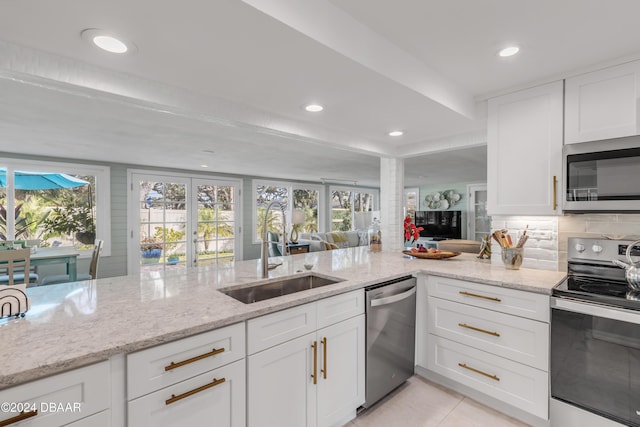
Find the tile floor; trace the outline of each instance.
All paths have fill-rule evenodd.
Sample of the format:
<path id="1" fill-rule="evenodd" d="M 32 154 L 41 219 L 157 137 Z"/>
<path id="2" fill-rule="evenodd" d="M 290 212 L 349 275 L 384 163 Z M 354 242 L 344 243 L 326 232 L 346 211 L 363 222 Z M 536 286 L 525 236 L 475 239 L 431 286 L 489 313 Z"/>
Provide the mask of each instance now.
<path id="1" fill-rule="evenodd" d="M 523 427 L 527 425 L 481 404 L 469 398 L 417 376 L 413 376 L 403 385 L 372 408 L 361 413 L 345 427 L 388 427 L 393 426 L 414 427 Z"/>

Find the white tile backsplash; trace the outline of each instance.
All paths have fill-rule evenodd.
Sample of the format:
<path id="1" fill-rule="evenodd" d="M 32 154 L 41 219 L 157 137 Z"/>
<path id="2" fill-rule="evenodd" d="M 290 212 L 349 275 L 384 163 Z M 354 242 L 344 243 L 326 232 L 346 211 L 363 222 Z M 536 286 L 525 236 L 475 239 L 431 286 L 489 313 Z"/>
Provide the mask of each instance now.
<path id="1" fill-rule="evenodd" d="M 501 229 L 507 229 L 514 239 L 519 237 L 528 224 L 527 233 L 530 237 L 525 246 L 525 254 L 523 267 L 532 268 L 565 271 L 567 261 L 567 238 L 572 237 L 590 237 L 599 238 L 603 235 L 622 236 L 626 239 L 640 239 L 640 214 L 576 214 L 556 217 L 492 216 L 492 230 Z M 492 263 L 501 263 L 499 246 L 493 241 Z"/>
<path id="2" fill-rule="evenodd" d="M 523 234 L 526 228 L 529 238 L 525 245 L 524 259 L 522 267 L 540 269 L 555 270 L 559 270 L 558 253 L 558 217 L 492 216 L 492 230 L 501 229 L 506 229 L 511 236 L 514 243 Z M 502 263 L 500 247 L 494 241 L 492 244 L 492 263 Z"/>

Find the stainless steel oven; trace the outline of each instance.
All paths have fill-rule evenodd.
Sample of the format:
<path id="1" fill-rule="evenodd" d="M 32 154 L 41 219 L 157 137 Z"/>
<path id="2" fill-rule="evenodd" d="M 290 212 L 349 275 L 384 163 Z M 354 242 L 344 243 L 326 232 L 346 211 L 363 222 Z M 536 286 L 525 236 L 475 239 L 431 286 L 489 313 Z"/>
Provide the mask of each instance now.
<path id="1" fill-rule="evenodd" d="M 563 189 L 564 198 L 563 203 L 563 210 L 569 212 L 590 212 L 631 211 L 640 212 L 640 153 L 640 136 L 574 144 L 568 144 L 563 147 L 564 172 Z"/>
<path id="2" fill-rule="evenodd" d="M 567 280 L 558 285 L 553 291 L 551 307 L 551 416 L 552 426 L 561 425 L 599 426 L 608 425 L 618 425 L 640 426 L 640 294 L 630 290 L 624 278 L 624 271 L 611 263 L 611 259 L 625 260 L 624 253 L 631 241 L 617 241 L 601 239 L 569 239 L 569 264 Z M 640 254 L 640 248 L 634 246 L 634 253 Z M 554 414 L 554 403 L 556 408 L 563 408 Z"/>

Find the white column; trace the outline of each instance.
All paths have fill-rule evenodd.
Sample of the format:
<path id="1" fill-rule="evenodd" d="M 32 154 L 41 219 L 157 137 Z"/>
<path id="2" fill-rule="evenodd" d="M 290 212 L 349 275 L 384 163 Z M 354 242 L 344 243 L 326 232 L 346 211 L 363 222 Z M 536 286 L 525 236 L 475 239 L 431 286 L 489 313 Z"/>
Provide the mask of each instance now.
<path id="1" fill-rule="evenodd" d="M 380 207 L 382 242 L 382 247 L 384 251 L 401 251 L 404 247 L 403 225 L 404 189 L 404 160 L 396 158 L 385 158 L 381 158 L 380 181 Z"/>

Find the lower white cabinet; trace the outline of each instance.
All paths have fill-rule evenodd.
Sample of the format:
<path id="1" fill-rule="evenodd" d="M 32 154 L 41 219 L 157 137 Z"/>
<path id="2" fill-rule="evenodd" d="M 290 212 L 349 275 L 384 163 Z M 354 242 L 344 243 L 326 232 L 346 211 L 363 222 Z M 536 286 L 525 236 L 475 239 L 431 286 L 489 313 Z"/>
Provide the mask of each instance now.
<path id="1" fill-rule="evenodd" d="M 106 414 L 96 418 L 95 426 L 107 426 L 110 421 L 107 410 L 111 405 L 111 377 L 109 361 L 106 361 L 0 391 L 0 402 L 11 402 L 15 406 L 7 408 L 12 411 L 0 411 L 0 425 L 4 426 L 35 427 L 50 427 L 65 426 L 76 421 L 82 427 L 82 419 L 105 410 Z"/>
<path id="2" fill-rule="evenodd" d="M 308 313 L 305 318 L 317 318 L 313 313 L 334 313 L 331 317 L 336 323 L 291 339 L 286 332 L 287 340 L 278 344 L 247 356 L 247 425 L 251 427 L 275 426 L 282 427 L 307 427 L 342 426 L 355 416 L 357 408 L 365 402 L 365 328 L 363 294 L 360 290 L 291 309 L 292 314 Z M 248 347 L 253 348 L 251 331 L 255 331 L 257 340 L 262 341 L 261 325 L 268 326 L 268 330 L 281 330 L 277 325 L 290 317 L 286 311 L 251 320 L 248 325 Z M 317 324 L 325 325 L 327 316 L 318 317 Z"/>
<path id="3" fill-rule="evenodd" d="M 110 427 L 116 424 L 112 423 L 110 410 L 106 410 L 101 412 L 82 419 L 67 425 L 64 427 Z"/>
<path id="4" fill-rule="evenodd" d="M 485 352 L 463 344 L 436 336 L 432 336 L 429 345 L 431 355 L 428 368 L 437 373 L 472 388 L 479 390 L 485 394 L 544 419 L 548 419 L 548 372 L 533 368 L 496 355 Z"/>
<path id="5" fill-rule="evenodd" d="M 418 355 L 417 364 L 448 379 L 476 390 L 544 420 L 548 420 L 549 384 L 549 296 L 449 278 L 429 276 L 420 282 L 418 308 Z"/>
<path id="6" fill-rule="evenodd" d="M 246 399 L 245 323 L 232 325 L 182 339 L 127 355 L 127 410 L 128 427 L 156 427 L 185 425 L 227 427 L 244 427 L 246 423 L 245 403 Z"/>
<path id="7" fill-rule="evenodd" d="M 365 336 L 366 328 L 364 315 L 360 315 L 318 331 L 317 336 L 320 347 L 318 381 L 317 415 L 318 419 L 318 426 L 333 426 L 338 425 L 350 415 L 355 415 L 355 411 L 365 400 Z"/>
<path id="8" fill-rule="evenodd" d="M 245 426 L 245 364 L 243 359 L 136 399 L 128 403 L 128 427 L 141 427 L 152 426 L 156 427 L 195 426 L 218 426 L 241 427 Z"/>

